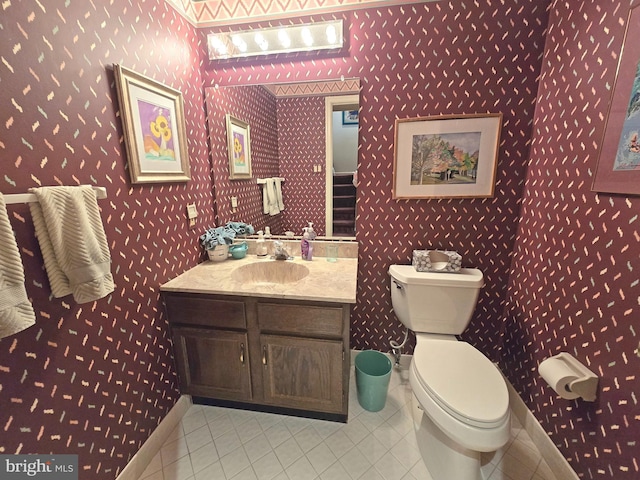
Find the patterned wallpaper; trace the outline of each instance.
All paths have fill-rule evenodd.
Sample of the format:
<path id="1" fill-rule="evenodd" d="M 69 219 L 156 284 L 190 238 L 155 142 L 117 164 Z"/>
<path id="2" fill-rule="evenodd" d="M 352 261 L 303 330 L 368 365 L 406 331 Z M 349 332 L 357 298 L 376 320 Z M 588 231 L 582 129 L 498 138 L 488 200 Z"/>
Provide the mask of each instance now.
<path id="1" fill-rule="evenodd" d="M 501 363 L 525 401 L 582 478 L 639 479 L 640 475 L 638 397 L 640 393 L 638 375 L 640 360 L 634 351 L 639 346 L 638 325 L 640 289 L 640 241 L 638 221 L 640 198 L 591 192 L 592 177 L 595 170 L 627 19 L 630 1 L 608 0 L 603 2 L 580 1 L 556 1 L 553 5 L 541 77 L 528 172 L 506 306 L 506 319 L 500 330 L 500 341 L 494 340 L 496 347 L 504 346 Z M 537 374 L 538 362 L 561 351 L 570 352 L 600 377 L 598 399 L 592 403 L 560 399 Z M 637 39 L 628 39 L 629 46 L 639 54 Z"/>
<path id="2" fill-rule="evenodd" d="M 0 341 L 0 453 L 78 453 L 81 480 L 113 480 L 177 400 L 179 395 L 166 320 L 159 298 L 158 286 L 199 262 L 198 230 L 187 230 L 185 203 L 195 201 L 200 212 L 199 226 L 213 223 L 213 206 L 199 62 L 203 53 L 199 37 L 193 27 L 162 1 L 102 3 L 61 0 L 34 2 L 12 0 L 3 2 L 0 22 L 0 190 L 3 194 L 24 193 L 33 186 L 87 184 L 105 186 L 109 198 L 98 201 L 111 253 L 116 290 L 105 299 L 78 306 L 71 297 L 52 298 L 27 205 L 7 206 L 26 273 L 26 287 L 37 316 L 36 326 Z M 134 186 L 129 181 L 112 66 L 116 62 L 183 91 L 192 179 L 187 183 Z"/>
<path id="3" fill-rule="evenodd" d="M 288 199 L 285 212 L 286 229 L 302 235 L 302 228 L 312 221 L 317 235 L 324 235 L 326 227 L 325 220 L 326 186 L 325 165 L 326 161 L 325 124 L 325 101 L 323 96 L 310 97 L 278 98 L 278 123 L 281 175 L 286 179 L 285 192 Z M 322 169 L 319 173 L 313 171 L 314 165 L 322 165 Z"/>
<path id="4" fill-rule="evenodd" d="M 202 48 L 207 29 L 198 31 L 159 0 L 132 4 L 119 0 L 110 7 L 56 0 L 47 3 L 5 2 L 0 23 L 0 112 L 1 192 L 19 194 L 36 185 L 89 183 L 108 187 L 109 198 L 100 202 L 112 256 L 116 290 L 109 298 L 80 307 L 68 299 L 51 299 L 27 206 L 8 207 L 27 274 L 27 289 L 39 319 L 35 327 L 0 341 L 0 452 L 79 452 L 83 479 L 113 479 L 172 405 L 178 396 L 166 323 L 158 298 L 158 285 L 197 263 L 201 256 L 196 240 L 201 228 L 214 224 L 212 192 L 218 171 L 209 164 L 202 86 L 302 81 L 355 76 L 362 81 L 360 131 L 358 214 L 360 253 L 358 301 L 352 312 L 352 347 L 388 349 L 388 338 L 401 338 L 402 330 L 391 309 L 386 271 L 392 262 L 408 263 L 413 248 L 446 247 L 460 251 L 466 265 L 482 268 L 487 281 L 466 338 L 500 365 L 582 478 L 638 479 L 636 399 L 637 339 L 633 319 L 638 309 L 636 198 L 595 194 L 589 190 L 629 3 L 622 0 L 553 2 L 547 37 L 548 2 L 517 0 L 424 3 L 358 10 L 313 18 L 345 17 L 350 34 L 348 55 L 298 55 L 232 63 L 207 61 Z M 497 111 L 504 113 L 495 199 L 392 200 L 391 196 L 394 118 Z M 117 62 L 182 90 L 185 99 L 192 182 L 135 187 L 129 183 L 112 73 L 108 66 Z M 569 350 L 602 376 L 598 402 L 589 405 L 560 399 L 537 379 L 537 362 L 560 349 Z M 187 229 L 184 204 L 196 200 L 200 214 L 198 230 Z"/>

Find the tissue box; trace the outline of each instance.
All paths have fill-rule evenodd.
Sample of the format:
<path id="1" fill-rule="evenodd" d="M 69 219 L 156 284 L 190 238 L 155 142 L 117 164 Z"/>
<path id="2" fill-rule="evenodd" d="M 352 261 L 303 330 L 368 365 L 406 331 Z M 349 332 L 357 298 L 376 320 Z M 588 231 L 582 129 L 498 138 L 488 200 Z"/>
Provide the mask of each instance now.
<path id="1" fill-rule="evenodd" d="M 414 250 L 413 255 L 412 264 L 417 271 L 422 272 L 445 272 L 450 273 L 455 272 L 459 272 L 461 268 L 462 256 L 456 252 L 452 251 L 424 250 Z"/>

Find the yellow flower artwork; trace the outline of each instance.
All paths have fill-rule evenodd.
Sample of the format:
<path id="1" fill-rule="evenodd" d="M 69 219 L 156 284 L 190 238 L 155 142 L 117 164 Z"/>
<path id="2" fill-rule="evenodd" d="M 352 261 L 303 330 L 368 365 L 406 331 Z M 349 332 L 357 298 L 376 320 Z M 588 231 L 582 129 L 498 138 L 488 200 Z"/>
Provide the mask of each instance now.
<path id="1" fill-rule="evenodd" d="M 138 100 L 138 104 L 142 126 L 143 127 L 144 149 L 145 155 L 147 159 L 174 161 L 175 157 L 171 120 L 169 113 L 162 108 L 148 102 L 142 100 Z"/>

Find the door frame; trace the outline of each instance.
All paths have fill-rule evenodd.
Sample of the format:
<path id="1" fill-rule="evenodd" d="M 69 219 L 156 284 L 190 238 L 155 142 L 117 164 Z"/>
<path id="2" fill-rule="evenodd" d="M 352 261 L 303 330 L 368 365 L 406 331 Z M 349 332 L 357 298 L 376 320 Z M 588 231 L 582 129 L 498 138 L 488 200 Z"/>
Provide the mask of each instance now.
<path id="1" fill-rule="evenodd" d="M 325 97 L 325 122 L 326 160 L 325 164 L 326 180 L 325 218 L 326 223 L 325 228 L 325 235 L 329 237 L 333 235 L 333 137 L 333 112 L 352 109 L 354 105 L 359 105 L 359 93 L 352 95 L 330 96 Z"/>

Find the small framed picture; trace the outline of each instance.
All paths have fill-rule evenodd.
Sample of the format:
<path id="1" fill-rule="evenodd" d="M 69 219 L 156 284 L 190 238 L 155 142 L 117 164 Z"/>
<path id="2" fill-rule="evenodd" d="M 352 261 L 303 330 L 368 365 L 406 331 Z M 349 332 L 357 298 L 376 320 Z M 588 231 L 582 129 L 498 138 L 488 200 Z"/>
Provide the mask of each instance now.
<path id="1" fill-rule="evenodd" d="M 190 180 L 190 170 L 187 146 L 183 100 L 181 92 L 157 82 L 115 63 L 114 70 L 119 103 L 131 182 L 135 184 L 146 183 L 182 182 Z"/>
<path id="2" fill-rule="evenodd" d="M 230 172 L 229 179 L 246 179 L 251 178 L 252 174 L 251 167 L 250 138 L 250 128 L 248 123 L 226 114 L 226 124 Z"/>
<path id="3" fill-rule="evenodd" d="M 450 115 L 419 118 L 397 119 L 395 126 L 395 155 L 393 177 L 393 199 L 451 198 L 458 197 L 493 197 L 502 122 L 502 113 L 493 114 Z"/>
<path id="4" fill-rule="evenodd" d="M 357 110 L 346 110 L 342 112 L 342 123 L 343 125 L 347 125 L 358 124 L 359 120 L 359 111 Z"/>

